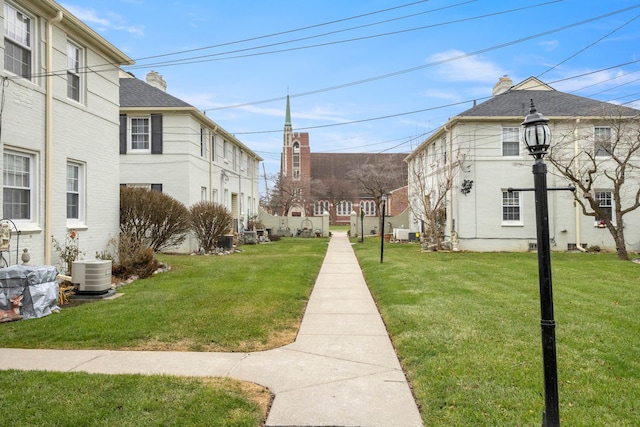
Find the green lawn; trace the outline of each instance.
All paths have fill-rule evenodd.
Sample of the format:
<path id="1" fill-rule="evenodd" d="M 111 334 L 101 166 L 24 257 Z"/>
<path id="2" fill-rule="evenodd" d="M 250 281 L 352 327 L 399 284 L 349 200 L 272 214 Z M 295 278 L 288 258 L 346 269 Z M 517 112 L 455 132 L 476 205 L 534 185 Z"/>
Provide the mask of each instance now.
<path id="1" fill-rule="evenodd" d="M 163 255 L 158 258 L 172 266 L 171 271 L 143 280 L 136 281 L 118 289 L 124 295 L 113 300 L 88 303 L 69 308 L 63 308 L 60 313 L 37 319 L 4 324 L 1 329 L 3 347 L 77 349 L 112 349 L 202 351 L 253 351 L 278 347 L 294 340 L 306 304 L 326 251 L 326 239 L 287 239 L 267 244 L 242 246 L 244 252 L 226 256 L 193 256 Z"/>
<path id="2" fill-rule="evenodd" d="M 164 376 L 118 375 L 94 375 L 79 373 L 0 371 L 0 377 L 4 385 L 0 408 L 5 424 L 13 427 L 62 426 L 74 427 L 79 426 L 131 427 L 150 426 L 183 426 L 256 427 L 263 424 L 270 398 L 269 392 L 257 386 L 224 379 L 183 378 Z"/>
<path id="3" fill-rule="evenodd" d="M 365 239 L 365 243 L 355 245 L 357 255 L 418 400 L 425 426 L 519 426 L 540 425 L 544 407 L 537 256 L 533 253 L 421 253 L 417 244 L 387 244 L 384 249 L 384 264 L 380 264 L 380 239 Z M 614 254 L 588 254 L 554 253 L 552 259 L 561 421 L 568 426 L 637 426 L 640 417 L 640 264 L 618 261 Z"/>
<path id="4" fill-rule="evenodd" d="M 105 349 L 211 351 L 252 351 L 278 347 L 294 340 L 309 296 L 325 254 L 328 239 L 283 239 L 274 243 L 242 246 L 244 252 L 226 256 L 159 256 L 173 269 L 148 279 L 136 281 L 119 289 L 122 296 L 112 300 L 87 303 L 62 309 L 60 313 L 40 318 L 0 325 L 0 340 L 2 347 L 77 349 Z M 271 397 L 268 391 L 249 384 L 229 380 L 130 375 L 113 376 L 66 373 L 0 371 L 0 381 L 4 385 L 0 408 L 10 426 L 154 426 L 158 425 L 259 426 L 264 424 Z"/>
<path id="5" fill-rule="evenodd" d="M 425 426 L 539 426 L 544 404 L 539 320 L 540 316 L 536 254 L 528 253 L 421 253 L 415 244 L 385 244 L 384 264 L 380 264 L 380 239 L 372 238 L 354 245 L 366 278 L 375 297 L 419 403 Z M 37 319 L 0 325 L 0 337 L 4 347 L 142 349 L 200 351 L 249 351 L 276 347 L 293 340 L 325 251 L 327 239 L 284 239 L 270 244 L 242 247 L 246 252 L 224 257 L 161 256 L 173 270 L 123 287 L 124 296 L 110 301 L 94 302 L 64 309 L 61 313 Z M 561 419 L 565 426 L 635 426 L 640 416 L 640 264 L 618 261 L 613 254 L 552 254 Z M 16 425 L 97 425 L 201 425 L 260 426 L 266 413 L 265 394 L 234 381 L 126 375 L 110 376 L 84 374 L 0 371 L 0 381 L 13 390 L 0 400 L 0 408 Z"/>

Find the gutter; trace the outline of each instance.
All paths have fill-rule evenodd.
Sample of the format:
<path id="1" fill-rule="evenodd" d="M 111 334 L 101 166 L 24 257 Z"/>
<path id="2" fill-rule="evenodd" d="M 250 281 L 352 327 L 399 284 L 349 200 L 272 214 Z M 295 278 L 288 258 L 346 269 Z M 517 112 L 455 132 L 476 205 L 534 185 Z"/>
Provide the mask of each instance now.
<path id="1" fill-rule="evenodd" d="M 52 231 L 51 221 L 52 219 L 52 198 L 53 182 L 52 178 L 53 168 L 53 89 L 53 26 L 61 21 L 63 17 L 63 12 L 58 10 L 56 16 L 47 21 L 46 42 L 46 85 L 45 108 L 45 189 L 44 248 L 44 261 L 45 265 L 51 265 L 51 260 L 52 242 L 49 236 Z"/>

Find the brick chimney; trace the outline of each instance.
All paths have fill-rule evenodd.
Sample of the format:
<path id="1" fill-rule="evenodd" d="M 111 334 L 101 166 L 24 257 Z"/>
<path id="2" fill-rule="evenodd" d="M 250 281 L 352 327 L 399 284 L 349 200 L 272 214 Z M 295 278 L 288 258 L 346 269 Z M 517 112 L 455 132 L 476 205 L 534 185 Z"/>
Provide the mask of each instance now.
<path id="1" fill-rule="evenodd" d="M 160 74 L 152 70 L 146 75 L 146 82 L 152 86 L 153 86 L 165 92 L 166 92 L 167 84 L 166 82 Z"/>
<path id="2" fill-rule="evenodd" d="M 510 89 L 513 85 L 513 81 L 506 75 L 504 75 L 504 76 L 500 78 L 494 87 L 492 92 L 492 96 L 495 96 L 503 93 Z"/>

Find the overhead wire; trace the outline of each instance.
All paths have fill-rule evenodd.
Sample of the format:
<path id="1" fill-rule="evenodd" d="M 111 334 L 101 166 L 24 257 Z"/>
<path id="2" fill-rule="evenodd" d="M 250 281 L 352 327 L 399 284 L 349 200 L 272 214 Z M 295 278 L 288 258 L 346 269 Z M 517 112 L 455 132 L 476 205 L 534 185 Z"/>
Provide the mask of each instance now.
<path id="1" fill-rule="evenodd" d="M 440 23 L 376 34 L 310 45 L 270 51 L 242 55 L 228 56 L 221 58 L 211 58 L 219 56 L 227 55 L 281 45 L 320 37 L 344 31 L 349 31 L 353 29 L 339 30 L 328 33 L 296 39 L 259 46 L 224 52 L 220 52 L 196 57 L 147 64 L 143 64 L 127 67 L 130 69 L 156 67 L 161 67 L 199 63 L 266 55 L 313 48 L 322 47 L 389 36 L 454 24 L 506 14 L 543 6 L 558 2 L 563 0 L 553 0 L 547 2 L 481 15 Z M 435 9 L 437 11 L 468 3 L 467 2 Z M 368 26 L 355 27 L 356 29 Z"/>

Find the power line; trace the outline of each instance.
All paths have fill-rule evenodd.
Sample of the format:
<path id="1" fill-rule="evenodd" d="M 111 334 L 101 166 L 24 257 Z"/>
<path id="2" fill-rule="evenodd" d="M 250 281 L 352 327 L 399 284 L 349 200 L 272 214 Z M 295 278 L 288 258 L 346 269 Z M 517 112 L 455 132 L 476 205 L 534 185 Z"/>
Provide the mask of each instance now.
<path id="1" fill-rule="evenodd" d="M 383 13 L 427 2 L 431 0 L 421 0 L 405 4 L 398 6 L 379 10 L 358 15 L 353 16 L 311 25 L 264 35 L 228 42 L 202 47 L 174 52 L 139 58 L 136 61 L 176 55 L 221 47 L 274 37 L 329 25 Z M 409 15 L 409 17 L 419 15 L 426 12 Z M 474 2 L 478 0 L 472 0 L 465 3 Z M 394 19 L 389 19 L 391 20 L 381 22 L 386 22 L 394 20 Z M 395 20 L 405 18 L 394 18 Z"/>
<path id="2" fill-rule="evenodd" d="M 605 14 L 547 31 L 504 43 L 446 59 L 432 62 L 418 66 L 400 70 L 393 72 L 337 85 L 314 90 L 291 95 L 290 98 L 300 97 L 341 89 L 405 74 L 454 61 L 467 58 L 527 41 L 584 24 L 620 13 L 624 12 L 631 9 L 640 7 L 640 5 L 636 5 L 630 7 Z M 221 107 L 208 108 L 204 111 L 212 111 L 230 108 L 235 108 L 283 100 L 287 97 L 279 97 L 264 100 Z M 637 62 L 632 60 L 630 63 Z"/>
<path id="3" fill-rule="evenodd" d="M 225 52 L 206 55 L 198 57 L 148 64 L 130 67 L 132 69 L 138 68 L 161 67 L 209 62 L 258 56 L 315 48 L 366 40 L 433 28 L 441 26 L 465 22 L 524 10 L 556 3 L 563 0 L 553 0 L 548 2 L 539 4 L 482 15 L 451 21 L 389 32 L 341 40 L 310 45 L 277 50 L 224 57 L 225 58 L 212 58 L 212 57 L 269 47 L 277 45 L 290 43 L 289 41 L 274 44 Z"/>

